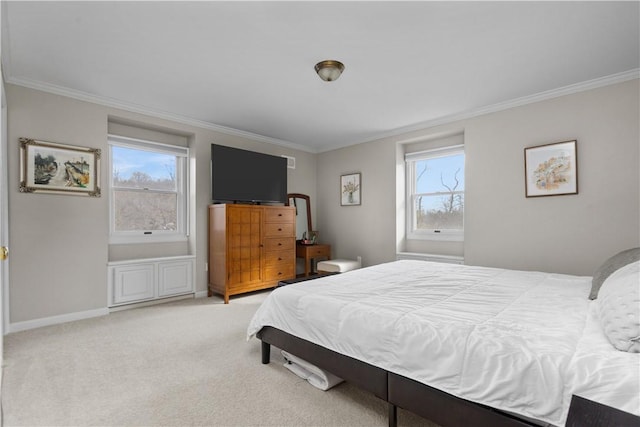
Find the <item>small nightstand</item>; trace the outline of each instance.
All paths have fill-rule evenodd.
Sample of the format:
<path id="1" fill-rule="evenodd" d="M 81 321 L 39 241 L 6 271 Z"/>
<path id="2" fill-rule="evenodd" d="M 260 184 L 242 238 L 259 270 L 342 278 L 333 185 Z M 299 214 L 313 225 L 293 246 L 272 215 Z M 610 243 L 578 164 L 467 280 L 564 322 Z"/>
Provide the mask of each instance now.
<path id="1" fill-rule="evenodd" d="M 322 258 L 331 259 L 331 246 L 327 244 L 323 244 L 305 245 L 298 243 L 296 245 L 296 257 L 305 259 L 305 270 L 304 274 L 306 278 L 312 271 L 311 264 L 312 259 Z"/>

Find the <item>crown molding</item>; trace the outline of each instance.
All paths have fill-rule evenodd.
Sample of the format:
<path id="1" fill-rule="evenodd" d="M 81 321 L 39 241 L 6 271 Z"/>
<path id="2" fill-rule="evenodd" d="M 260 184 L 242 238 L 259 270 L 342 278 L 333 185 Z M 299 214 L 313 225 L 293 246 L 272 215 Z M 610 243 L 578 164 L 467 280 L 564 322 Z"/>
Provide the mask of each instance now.
<path id="1" fill-rule="evenodd" d="M 5 76 L 5 83 L 12 84 L 71 98 L 83 101 L 175 122 L 257 141 L 281 146 L 314 154 L 326 152 L 338 149 L 401 135 L 484 115 L 559 97 L 640 78 L 640 67 L 631 70 L 566 86 L 559 88 L 495 104 L 394 129 L 386 132 L 382 132 L 373 137 L 344 144 L 339 144 L 319 149 L 305 146 L 287 141 L 227 127 L 208 122 L 154 109 L 141 105 L 124 102 L 111 98 L 99 96 L 59 86 L 27 79 Z M 8 70 L 5 56 L 3 60 L 3 71 Z"/>
<path id="2" fill-rule="evenodd" d="M 602 87 L 627 81 L 640 78 L 640 68 L 632 70 L 586 81 L 546 91 L 475 109 L 412 125 L 396 129 L 390 132 L 390 136 L 398 136 L 398 135 L 450 123 L 461 120 L 468 119 L 521 106 L 535 103 Z"/>
<path id="3" fill-rule="evenodd" d="M 487 106 L 410 125 L 394 129 L 387 132 L 382 132 L 372 139 L 363 140 L 339 146 L 334 146 L 316 151 L 319 153 L 331 151 L 337 149 L 369 142 L 375 141 L 386 138 L 398 137 L 405 134 L 428 129 L 437 126 L 449 124 L 457 121 L 469 119 L 483 115 L 506 110 L 517 107 L 594 89 L 640 78 L 640 68 L 636 68 L 631 70 L 566 86 L 551 90 Z M 424 138 L 416 137 L 418 141 Z"/>
<path id="4" fill-rule="evenodd" d="M 111 98 L 92 94 L 34 80 L 8 76 L 5 80 L 6 83 L 67 97 L 78 100 L 149 116 L 222 133 L 232 136 L 237 136 L 261 142 L 282 146 L 293 149 L 313 153 L 318 153 L 315 149 L 291 142 L 261 135 L 228 127 L 201 120 L 195 119 L 164 111 L 154 109 L 141 105 L 121 101 Z"/>

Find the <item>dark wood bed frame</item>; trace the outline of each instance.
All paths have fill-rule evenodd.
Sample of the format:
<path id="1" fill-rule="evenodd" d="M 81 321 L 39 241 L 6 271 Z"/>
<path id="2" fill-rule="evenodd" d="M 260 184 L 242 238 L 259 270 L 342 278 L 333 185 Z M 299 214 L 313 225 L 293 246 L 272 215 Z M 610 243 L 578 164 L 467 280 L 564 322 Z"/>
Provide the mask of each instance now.
<path id="1" fill-rule="evenodd" d="M 270 351 L 271 345 L 295 355 L 371 393 L 388 403 L 389 427 L 397 427 L 397 407 L 403 408 L 445 427 L 469 427 L 471 420 L 474 426 L 508 427 L 541 426 L 533 420 L 528 421 L 490 407 L 471 402 L 436 389 L 416 381 L 325 348 L 272 327 L 265 326 L 256 335 L 261 340 L 262 364 L 270 363 Z M 640 417 L 575 396 L 572 399 L 566 427 L 595 427 L 599 426 L 640 427 Z"/>

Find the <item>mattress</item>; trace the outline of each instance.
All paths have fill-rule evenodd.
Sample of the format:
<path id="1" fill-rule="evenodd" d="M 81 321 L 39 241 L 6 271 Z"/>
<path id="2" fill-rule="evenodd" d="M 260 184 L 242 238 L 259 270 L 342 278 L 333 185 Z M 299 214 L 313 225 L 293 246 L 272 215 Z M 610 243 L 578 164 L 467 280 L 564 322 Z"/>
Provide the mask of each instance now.
<path id="1" fill-rule="evenodd" d="M 248 327 L 247 336 L 252 337 L 264 326 L 271 326 L 311 342 L 471 401 L 555 425 L 564 425 L 572 393 L 637 414 L 640 410 L 640 380 L 628 372 L 639 372 L 638 357 L 626 357 L 612 347 L 598 328 L 588 296 L 592 278 L 537 272 L 530 272 L 409 260 L 401 260 L 279 288 L 270 294 L 255 314 Z M 593 371 L 602 369 L 607 373 L 605 383 Z M 612 385 L 625 389 L 624 393 L 610 393 Z"/>

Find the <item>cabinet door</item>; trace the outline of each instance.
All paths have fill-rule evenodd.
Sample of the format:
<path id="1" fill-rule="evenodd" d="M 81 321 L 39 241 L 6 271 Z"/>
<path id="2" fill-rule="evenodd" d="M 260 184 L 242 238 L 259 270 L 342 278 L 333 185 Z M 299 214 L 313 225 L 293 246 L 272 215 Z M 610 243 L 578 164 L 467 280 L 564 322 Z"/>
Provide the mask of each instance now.
<path id="1" fill-rule="evenodd" d="M 227 283 L 229 288 L 240 288 L 263 280 L 261 261 L 262 251 L 261 243 L 262 229 L 262 209 L 242 207 L 234 209 L 230 206 L 227 216 L 228 241 L 227 248 L 227 268 L 228 274 Z"/>
<path id="2" fill-rule="evenodd" d="M 113 267 L 113 303 L 116 304 L 145 300 L 154 298 L 155 291 L 154 280 L 155 264 L 148 264 L 126 265 Z"/>
<path id="3" fill-rule="evenodd" d="M 193 292 L 193 261 L 189 260 L 184 261 L 166 262 L 158 263 L 158 286 L 159 296 L 166 296 L 183 293 Z"/>

